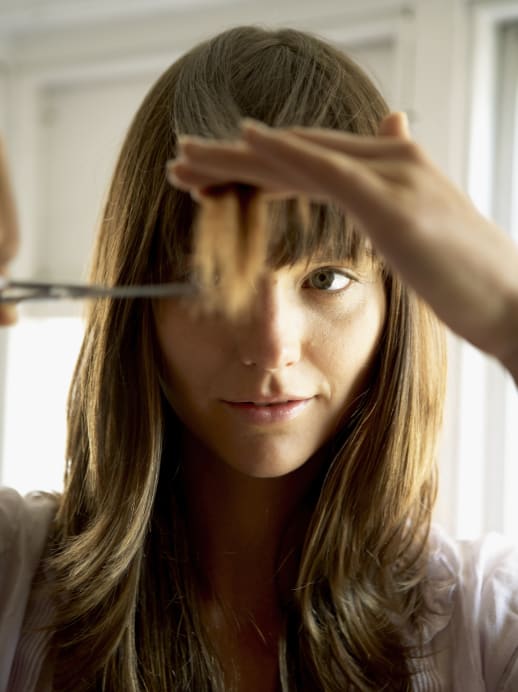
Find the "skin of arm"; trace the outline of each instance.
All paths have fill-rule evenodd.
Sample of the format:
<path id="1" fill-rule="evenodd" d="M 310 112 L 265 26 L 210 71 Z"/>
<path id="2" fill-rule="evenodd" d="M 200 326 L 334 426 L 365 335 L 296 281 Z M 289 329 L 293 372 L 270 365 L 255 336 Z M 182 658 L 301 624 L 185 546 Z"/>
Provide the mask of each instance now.
<path id="1" fill-rule="evenodd" d="M 284 198 L 304 195 L 315 201 L 337 203 L 351 215 L 391 266 L 432 308 L 451 329 L 477 347 L 500 360 L 518 382 L 518 249 L 509 236 L 478 212 L 470 199 L 445 176 L 410 137 L 405 114 L 392 112 L 381 124 L 378 136 L 364 137 L 341 132 L 308 128 L 278 130 L 245 120 L 240 140 L 229 142 L 185 138 L 181 140 L 179 157 L 168 166 L 169 181 L 199 199 L 205 188 L 237 181 L 255 185 L 271 197 Z"/>

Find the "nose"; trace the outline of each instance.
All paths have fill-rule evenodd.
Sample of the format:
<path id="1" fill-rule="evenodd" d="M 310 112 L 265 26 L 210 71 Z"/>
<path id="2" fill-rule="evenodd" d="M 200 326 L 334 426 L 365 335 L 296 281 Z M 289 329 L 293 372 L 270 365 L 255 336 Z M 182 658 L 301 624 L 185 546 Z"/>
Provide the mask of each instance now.
<path id="1" fill-rule="evenodd" d="M 274 372 L 293 365 L 300 360 L 303 341 L 303 318 L 302 311 L 292 291 L 277 278 L 265 279 L 260 282 L 247 316 L 241 321 L 236 330 L 236 342 L 240 360 L 243 364 Z"/>

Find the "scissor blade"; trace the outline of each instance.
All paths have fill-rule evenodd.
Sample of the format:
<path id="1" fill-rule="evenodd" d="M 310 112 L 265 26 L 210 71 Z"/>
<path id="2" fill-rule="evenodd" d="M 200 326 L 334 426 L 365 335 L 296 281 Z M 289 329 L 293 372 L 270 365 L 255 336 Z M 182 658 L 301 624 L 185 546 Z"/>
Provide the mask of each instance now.
<path id="1" fill-rule="evenodd" d="M 176 297 L 193 295 L 196 291 L 192 284 L 184 283 L 153 284 L 141 285 L 117 286 L 112 287 L 96 285 L 66 284 L 47 282 L 19 281 L 9 281 L 0 286 L 0 303 L 15 303 L 31 301 L 73 299 L 96 298 L 111 298 L 120 299 L 131 298 Z"/>

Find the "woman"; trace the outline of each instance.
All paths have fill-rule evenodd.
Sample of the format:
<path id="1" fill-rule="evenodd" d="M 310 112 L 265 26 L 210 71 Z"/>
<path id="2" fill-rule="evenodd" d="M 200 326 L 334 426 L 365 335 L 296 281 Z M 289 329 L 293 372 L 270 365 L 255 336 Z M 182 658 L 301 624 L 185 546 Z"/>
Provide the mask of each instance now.
<path id="1" fill-rule="evenodd" d="M 518 252 L 509 239 L 475 210 L 410 139 L 402 114 L 391 114 L 378 92 L 356 64 L 323 42 L 300 32 L 237 28 L 196 47 L 161 76 L 136 115 L 119 158 L 95 250 L 91 281 L 115 284 L 203 280 L 202 299 L 98 302 L 90 306 L 85 338 L 71 388 L 65 491 L 56 501 L 8 498 L 22 518 L 7 531 L 12 547 L 24 543 L 25 523 L 43 503 L 51 522 L 45 547 L 31 552 L 33 573 L 14 559 L 6 573 L 27 585 L 24 597 L 6 599 L 25 620 L 8 659 L 8 690 L 326 690 L 512 690 L 518 685 L 518 565 L 516 554 L 495 539 L 476 545 L 457 545 L 429 526 L 435 495 L 435 443 L 441 420 L 444 383 L 444 346 L 441 325 L 418 295 L 456 332 L 501 360 L 518 379 Z M 226 309 L 239 268 L 224 260 L 229 248 L 246 260 L 252 247 L 265 258 L 247 277 L 247 292 L 239 310 Z M 5 193 L 3 233 L 5 263 L 14 254 L 12 207 Z M 219 259 L 204 275 L 207 242 Z M 205 215 L 194 224 L 198 201 Z M 206 294 L 220 297 L 207 309 Z M 265 124 L 241 123 L 245 116 Z"/>

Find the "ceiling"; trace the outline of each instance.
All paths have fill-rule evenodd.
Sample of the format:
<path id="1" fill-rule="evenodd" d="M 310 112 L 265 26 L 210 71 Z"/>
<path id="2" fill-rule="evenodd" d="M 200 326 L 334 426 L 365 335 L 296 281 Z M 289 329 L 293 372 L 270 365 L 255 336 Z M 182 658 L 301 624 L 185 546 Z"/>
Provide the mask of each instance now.
<path id="1" fill-rule="evenodd" d="M 53 28 L 87 22 L 91 23 L 156 14 L 198 9 L 235 4 L 226 0 L 0 0 L 0 35 L 9 35 L 41 31 Z M 247 4 L 247 0 L 241 0 L 242 4 Z"/>

